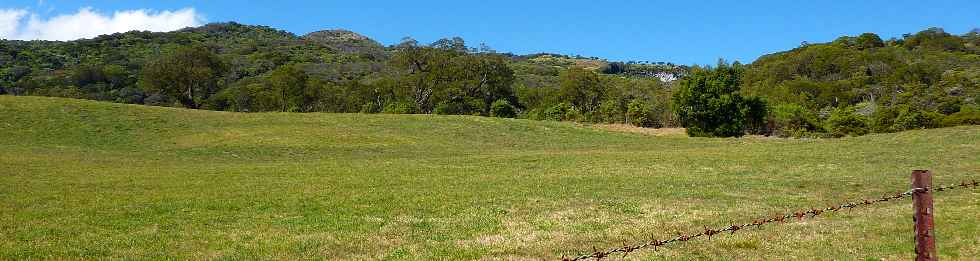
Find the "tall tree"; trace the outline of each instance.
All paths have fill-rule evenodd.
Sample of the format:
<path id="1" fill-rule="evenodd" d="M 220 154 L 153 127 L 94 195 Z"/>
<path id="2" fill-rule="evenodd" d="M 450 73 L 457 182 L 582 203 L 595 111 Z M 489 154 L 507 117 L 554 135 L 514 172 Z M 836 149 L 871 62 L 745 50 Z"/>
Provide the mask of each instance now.
<path id="1" fill-rule="evenodd" d="M 446 87 L 445 82 L 451 80 L 451 75 L 447 72 L 452 58 L 462 54 L 456 51 L 419 46 L 413 42 L 408 42 L 399 44 L 392 61 L 395 66 L 403 70 L 407 73 L 403 79 L 407 81 L 406 86 L 412 90 L 409 91 L 417 113 L 428 113 L 432 112 L 433 106 L 432 98 L 435 93 Z"/>
<path id="2" fill-rule="evenodd" d="M 139 85 L 148 91 L 160 92 L 175 98 L 185 107 L 195 109 L 199 108 L 208 97 L 218 91 L 220 78 L 226 70 L 226 66 L 219 57 L 203 46 L 194 45 L 176 48 L 173 52 L 150 61 L 143 68 Z"/>

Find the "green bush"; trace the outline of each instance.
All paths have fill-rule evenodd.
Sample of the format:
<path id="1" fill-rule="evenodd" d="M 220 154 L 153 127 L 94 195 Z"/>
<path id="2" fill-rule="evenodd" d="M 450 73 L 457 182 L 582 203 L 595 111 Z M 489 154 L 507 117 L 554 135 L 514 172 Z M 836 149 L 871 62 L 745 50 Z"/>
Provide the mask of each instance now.
<path id="1" fill-rule="evenodd" d="M 515 118 L 517 115 L 516 109 L 509 102 L 505 100 L 498 100 L 491 104 L 490 116 L 494 117 L 505 118 Z"/>
<path id="2" fill-rule="evenodd" d="M 612 100 L 608 100 L 601 103 L 596 113 L 598 117 L 598 122 L 611 123 L 626 122 L 626 116 L 624 111 L 619 105 L 617 101 Z"/>
<path id="3" fill-rule="evenodd" d="M 942 122 L 942 126 L 949 127 L 964 125 L 980 125 L 980 111 L 974 108 L 964 107 L 963 109 L 944 118 Z"/>
<path id="4" fill-rule="evenodd" d="M 464 101 L 458 100 L 452 101 L 447 101 L 439 103 L 434 109 L 433 112 L 434 114 L 445 115 L 471 115 L 476 111 L 475 107 Z"/>
<path id="5" fill-rule="evenodd" d="M 927 111 L 907 105 L 901 105 L 884 108 L 877 111 L 873 114 L 872 129 L 876 132 L 896 132 L 908 130 L 940 127 L 943 122 L 943 115 L 937 112 Z"/>
<path id="6" fill-rule="evenodd" d="M 563 102 L 556 105 L 546 109 L 540 112 L 539 119 L 546 120 L 562 121 L 565 120 L 574 120 L 578 118 L 578 113 L 576 109 L 569 104 Z"/>
<path id="7" fill-rule="evenodd" d="M 853 107 L 841 107 L 832 112 L 827 122 L 827 126 L 832 136 L 836 137 L 853 136 L 861 136 L 870 133 L 870 128 L 868 124 L 868 119 L 864 116 L 857 113 Z"/>
<path id="8" fill-rule="evenodd" d="M 800 137 L 813 136 L 824 132 L 821 122 L 815 113 L 797 104 L 784 104 L 773 107 L 770 115 L 772 124 L 771 134 L 782 137 Z"/>
<path id="9" fill-rule="evenodd" d="M 634 99 L 628 104 L 627 109 L 627 120 L 629 124 L 639 127 L 654 127 L 655 123 L 650 114 L 650 110 L 648 105 L 642 101 Z"/>
<path id="10" fill-rule="evenodd" d="M 391 103 L 386 106 L 382 112 L 386 114 L 411 114 L 415 112 L 415 107 L 413 104 L 405 102 L 394 102 L 396 103 Z"/>
<path id="11" fill-rule="evenodd" d="M 371 102 L 367 102 L 361 106 L 360 111 L 362 113 L 379 113 L 383 111 L 381 107 L 376 104 L 378 103 Z"/>

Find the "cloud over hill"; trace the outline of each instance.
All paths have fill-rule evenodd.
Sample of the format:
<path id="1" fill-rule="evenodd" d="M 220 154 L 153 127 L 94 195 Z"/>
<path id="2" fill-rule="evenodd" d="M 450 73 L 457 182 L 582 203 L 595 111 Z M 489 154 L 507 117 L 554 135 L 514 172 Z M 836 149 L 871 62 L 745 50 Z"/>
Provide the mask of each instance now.
<path id="1" fill-rule="evenodd" d="M 0 38 L 20 40 L 71 40 L 95 37 L 101 35 L 135 30 L 148 31 L 171 31 L 202 24 L 205 20 L 195 9 L 191 8 L 176 10 L 155 11 L 146 9 L 117 11 L 111 14 L 104 13 L 92 8 L 82 8 L 73 14 L 66 14 L 45 18 L 27 9 L 0 9 Z"/>

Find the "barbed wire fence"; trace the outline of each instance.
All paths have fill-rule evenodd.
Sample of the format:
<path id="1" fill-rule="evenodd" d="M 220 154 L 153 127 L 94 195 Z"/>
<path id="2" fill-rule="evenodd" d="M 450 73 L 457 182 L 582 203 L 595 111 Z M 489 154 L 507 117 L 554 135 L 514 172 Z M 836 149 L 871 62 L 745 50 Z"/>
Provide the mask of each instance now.
<path id="1" fill-rule="evenodd" d="M 900 200 L 912 197 L 917 194 L 923 193 L 940 192 L 957 189 L 978 188 L 980 184 L 977 180 L 972 180 L 944 186 L 926 187 L 916 188 L 903 192 L 871 199 L 854 200 L 820 209 L 815 208 L 803 209 L 786 214 L 755 219 L 748 223 L 734 224 L 726 227 L 713 229 L 705 226 L 703 230 L 692 234 L 680 234 L 675 237 L 662 240 L 652 237 L 648 240 L 633 244 L 625 243 L 620 247 L 606 249 L 592 248 L 591 252 L 577 256 L 562 256 L 562 260 L 573 261 L 595 259 L 597 260 L 620 254 L 624 257 L 638 250 L 651 249 L 655 251 L 660 247 L 675 243 L 684 242 L 704 237 L 710 238 L 715 235 L 726 233 L 733 234 L 744 229 L 791 221 L 795 219 L 799 220 L 816 217 L 824 214 L 887 202 Z"/>

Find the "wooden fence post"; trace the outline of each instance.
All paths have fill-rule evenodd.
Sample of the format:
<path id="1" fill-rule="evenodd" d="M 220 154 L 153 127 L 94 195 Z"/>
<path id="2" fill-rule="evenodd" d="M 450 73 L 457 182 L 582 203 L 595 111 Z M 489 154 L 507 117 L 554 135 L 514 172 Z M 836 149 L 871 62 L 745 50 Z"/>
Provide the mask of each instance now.
<path id="1" fill-rule="evenodd" d="M 913 197 L 914 213 L 913 220 L 915 224 L 915 235 L 916 243 L 915 252 L 917 261 L 933 261 L 938 260 L 937 251 L 935 245 L 935 236 L 933 214 L 934 214 L 933 201 L 931 193 L 932 182 L 931 179 L 932 175 L 931 171 L 925 170 L 915 170 L 912 174 L 912 189 L 929 189 L 924 191 L 913 191 Z"/>

